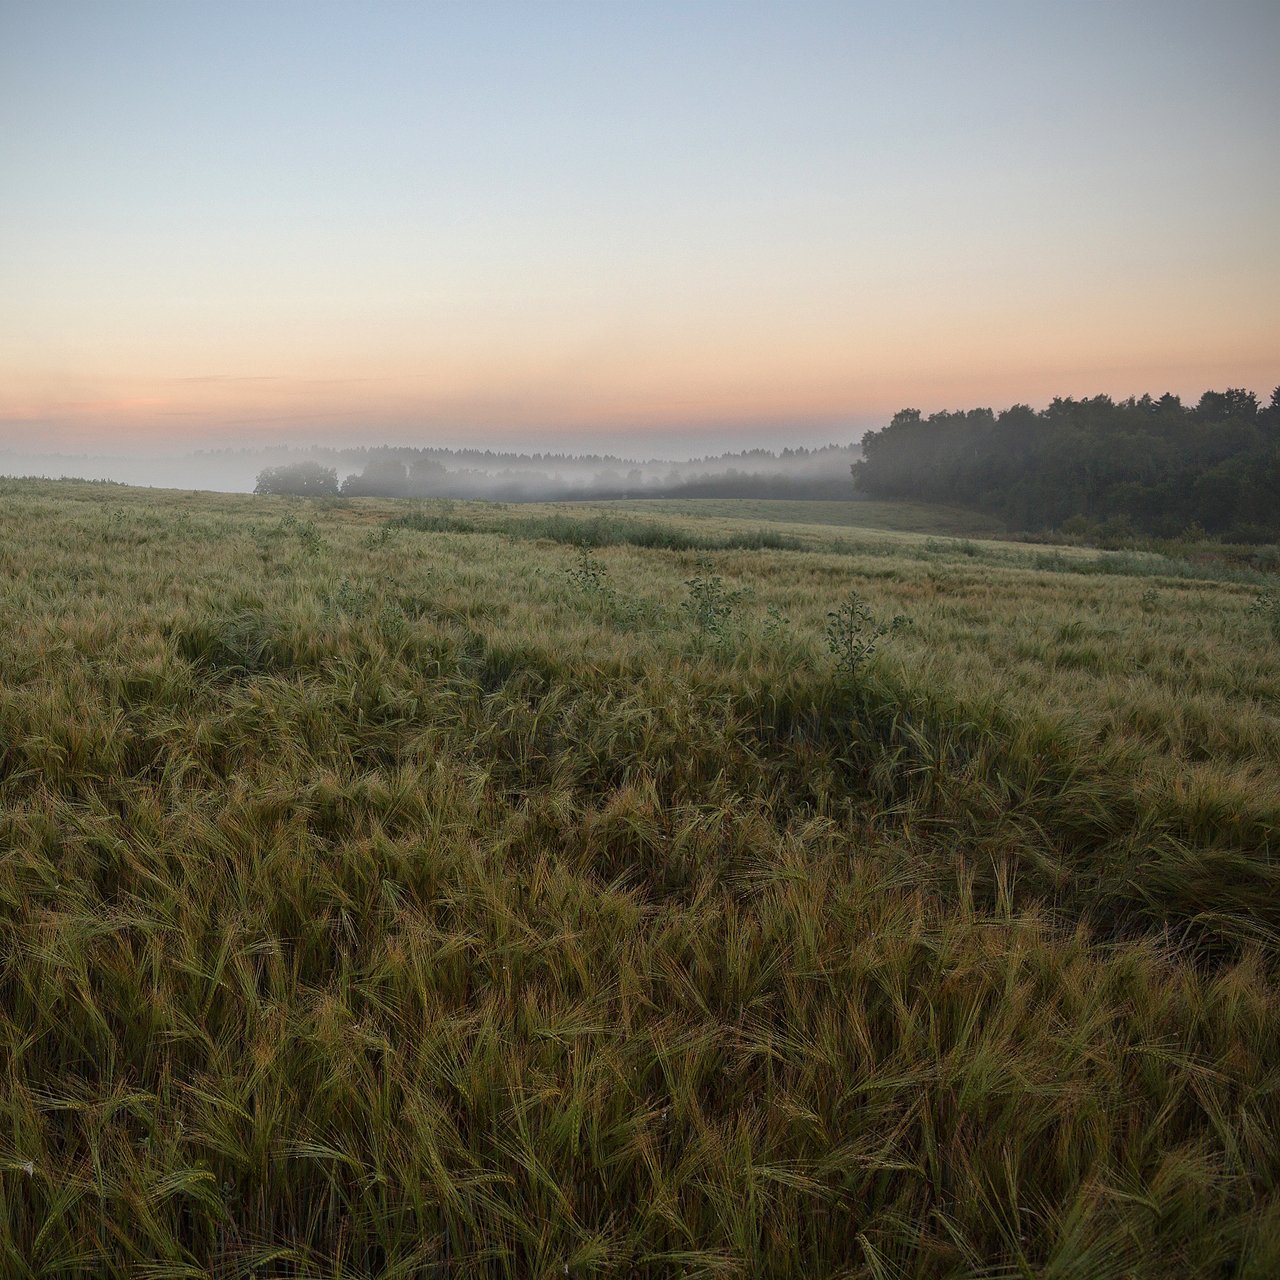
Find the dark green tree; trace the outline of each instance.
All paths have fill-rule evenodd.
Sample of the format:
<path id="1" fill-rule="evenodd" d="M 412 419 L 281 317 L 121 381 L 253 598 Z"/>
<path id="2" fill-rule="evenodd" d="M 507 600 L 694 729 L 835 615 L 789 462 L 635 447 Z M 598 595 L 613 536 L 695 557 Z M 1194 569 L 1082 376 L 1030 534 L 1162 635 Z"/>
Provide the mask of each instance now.
<path id="1" fill-rule="evenodd" d="M 263 469 L 258 475 L 254 493 L 260 494 L 314 497 L 336 496 L 339 492 L 336 470 L 324 467 L 312 460 Z"/>
<path id="2" fill-rule="evenodd" d="M 1232 387 L 1223 392 L 1207 391 L 1192 408 L 1170 394 L 1115 401 L 1104 395 L 1084 399 L 1058 398 L 1040 412 L 1019 404 L 995 414 L 989 409 L 935 413 L 925 418 L 915 408 L 899 412 L 886 427 L 863 437 L 863 459 L 852 467 L 856 488 L 869 495 L 968 505 L 998 515 L 1014 528 L 1030 530 L 1071 527 L 1119 536 L 1121 530 L 1172 537 L 1195 525 L 1215 535 L 1245 541 L 1270 541 L 1280 537 L 1280 502 L 1275 475 L 1280 448 L 1280 388 L 1263 409 L 1253 391 Z"/>

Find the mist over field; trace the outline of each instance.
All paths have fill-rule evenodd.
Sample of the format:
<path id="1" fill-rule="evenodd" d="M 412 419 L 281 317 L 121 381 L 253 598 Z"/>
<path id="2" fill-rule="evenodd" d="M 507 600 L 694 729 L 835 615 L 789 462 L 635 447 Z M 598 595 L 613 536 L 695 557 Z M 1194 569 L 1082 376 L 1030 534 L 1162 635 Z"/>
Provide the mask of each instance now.
<path id="1" fill-rule="evenodd" d="M 654 496 L 702 496 L 708 486 L 718 494 L 758 496 L 766 490 L 774 496 L 847 497 L 850 492 L 850 465 L 862 455 L 856 444 L 813 447 L 754 448 L 713 456 L 680 459 L 484 449 L 409 448 L 393 446 L 217 448 L 167 456 L 122 453 L 112 456 L 0 452 L 0 475 L 110 480 L 130 485 L 250 493 L 263 469 L 310 461 L 334 470 L 340 482 L 363 473 L 370 464 L 401 466 L 409 480 L 403 495 L 521 501 Z"/>

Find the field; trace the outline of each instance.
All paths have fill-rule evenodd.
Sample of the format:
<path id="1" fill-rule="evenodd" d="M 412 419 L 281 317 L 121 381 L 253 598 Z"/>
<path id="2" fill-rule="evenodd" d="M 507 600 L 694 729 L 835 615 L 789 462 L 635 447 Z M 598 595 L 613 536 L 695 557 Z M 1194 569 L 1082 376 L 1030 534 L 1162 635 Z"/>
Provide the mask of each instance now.
<path id="1" fill-rule="evenodd" d="M 717 503 L 548 508 L 282 500 L 0 480 L 0 1274 L 18 1276 L 758 1277 L 1269 1277 L 1280 1273 L 1280 641 L 1249 605 L 1270 583 L 1261 572 L 1164 558 L 947 538 L 912 511 L 882 512 L 880 528 Z M 887 632 L 864 661 L 828 650 L 829 616 L 855 591 Z"/>
<path id="2" fill-rule="evenodd" d="M 832 500 L 708 499 L 640 499 L 611 502 L 609 508 L 639 514 L 726 519 L 736 523 L 746 520 L 771 522 L 831 525 L 878 530 L 966 536 L 996 536 L 1004 530 L 1002 524 L 988 516 L 968 510 L 915 503 L 866 500 L 836 501 Z"/>

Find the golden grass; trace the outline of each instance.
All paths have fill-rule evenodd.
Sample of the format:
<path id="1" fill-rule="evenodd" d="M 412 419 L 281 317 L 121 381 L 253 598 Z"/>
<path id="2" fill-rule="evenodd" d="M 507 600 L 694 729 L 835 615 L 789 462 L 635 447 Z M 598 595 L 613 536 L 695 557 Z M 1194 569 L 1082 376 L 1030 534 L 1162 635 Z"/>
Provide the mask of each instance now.
<path id="1" fill-rule="evenodd" d="M 1002 521 L 968 509 L 944 507 L 932 504 L 855 499 L 848 501 L 732 498 L 705 498 L 701 499 L 635 499 L 610 502 L 608 508 L 636 514 L 720 519 L 736 524 L 746 521 L 831 525 L 950 536 L 996 536 L 1005 530 Z"/>
<path id="2" fill-rule="evenodd" d="M 386 527 L 405 507 L 387 502 L 306 503 L 6 482 L 0 496 L 0 1273 L 17 1275 L 668 1276 L 1270 1276 L 1280 1270 L 1279 999 L 1280 648 L 1248 606 L 1259 588 L 1145 560 L 1099 571 L 1097 556 L 827 528 L 806 549 L 728 547 L 758 529 L 727 517 L 661 520 L 692 544 L 672 551 L 598 537 L 599 589 L 570 578 L 579 556 L 553 509 L 421 506 L 451 531 Z M 837 674 L 822 639 L 827 613 L 856 588 L 880 617 L 910 616 L 856 681 Z M 697 636 L 682 605 L 702 554 L 742 601 L 721 636 Z"/>

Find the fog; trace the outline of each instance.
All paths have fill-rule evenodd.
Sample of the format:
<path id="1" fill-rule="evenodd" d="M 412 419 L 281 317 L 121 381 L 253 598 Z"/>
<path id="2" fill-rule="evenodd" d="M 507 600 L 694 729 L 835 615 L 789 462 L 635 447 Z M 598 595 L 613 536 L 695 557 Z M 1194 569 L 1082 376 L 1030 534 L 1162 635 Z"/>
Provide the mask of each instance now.
<path id="1" fill-rule="evenodd" d="M 756 497 L 846 498 L 851 496 L 850 464 L 861 455 L 857 444 L 832 444 L 816 448 L 752 449 L 686 460 L 625 458 L 613 455 L 508 452 L 493 450 L 359 446 L 346 448 L 272 446 L 253 449 L 211 449 L 170 456 L 0 452 L 0 475 L 109 480 L 137 486 L 252 493 L 263 470 L 310 461 L 332 470 L 344 493 L 512 501 L 567 500 L 601 498 L 743 496 Z"/>

